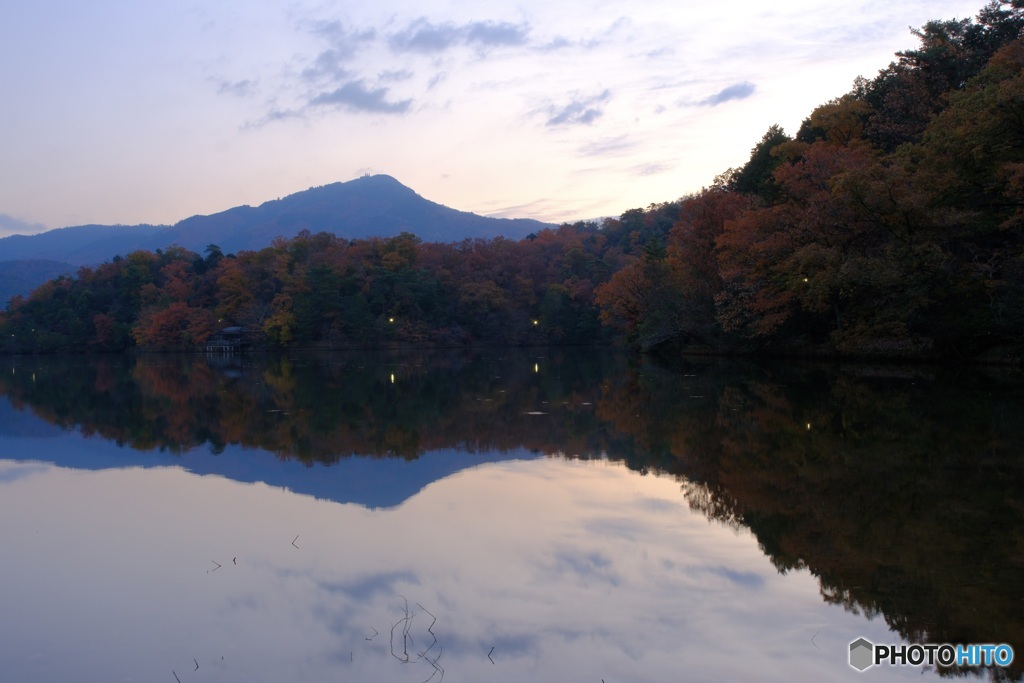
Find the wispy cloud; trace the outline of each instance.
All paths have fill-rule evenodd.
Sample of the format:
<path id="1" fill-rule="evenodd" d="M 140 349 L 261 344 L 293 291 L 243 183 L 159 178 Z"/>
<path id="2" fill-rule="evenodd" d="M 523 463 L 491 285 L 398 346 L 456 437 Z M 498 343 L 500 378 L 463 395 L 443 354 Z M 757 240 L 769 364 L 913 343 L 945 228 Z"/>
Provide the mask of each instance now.
<path id="1" fill-rule="evenodd" d="M 349 77 L 349 71 L 345 65 L 355 58 L 360 50 L 376 38 L 376 30 L 372 28 L 364 29 L 353 29 L 338 21 L 318 23 L 311 32 L 315 35 L 328 41 L 329 47 L 318 54 L 311 65 L 302 71 L 303 77 L 309 80 L 315 80 L 323 77 L 341 79 Z"/>
<path id="2" fill-rule="evenodd" d="M 409 83 L 415 89 L 418 76 L 423 76 L 422 88 L 428 93 L 447 77 L 447 72 L 442 70 L 432 76 L 421 74 L 417 61 L 419 56 L 434 56 L 453 48 L 468 47 L 480 54 L 497 47 L 524 45 L 529 41 L 530 25 L 498 21 L 447 22 L 437 23 L 421 17 L 404 24 L 405 28 L 396 31 L 380 28 L 354 26 L 340 21 L 319 21 L 304 29 L 324 48 L 308 56 L 291 71 L 300 75 L 309 90 L 303 93 L 294 87 L 283 86 L 282 100 L 294 97 L 291 108 L 272 108 L 254 127 L 294 118 L 304 118 L 315 109 L 335 108 L 357 113 L 404 114 L 410 111 L 414 98 L 400 99 L 393 96 L 392 85 L 399 83 Z M 381 46 L 390 51 L 395 58 L 389 63 L 380 61 L 378 51 Z"/>
<path id="3" fill-rule="evenodd" d="M 253 79 L 245 79 L 237 81 L 219 81 L 218 94 L 227 94 L 239 97 L 247 97 L 255 94 L 258 81 Z"/>
<path id="4" fill-rule="evenodd" d="M 388 101 L 388 88 L 368 88 L 362 80 L 356 80 L 346 83 L 332 92 L 322 93 L 309 101 L 310 106 L 341 106 L 352 111 L 394 114 L 402 114 L 408 111 L 412 103 L 411 99 L 396 101 Z"/>
<path id="5" fill-rule="evenodd" d="M 0 237 L 17 234 L 21 234 L 25 235 L 34 234 L 47 230 L 46 226 L 38 223 L 32 224 L 5 213 L 0 213 Z"/>
<path id="6" fill-rule="evenodd" d="M 634 171 L 636 175 L 644 177 L 658 175 L 671 170 L 672 166 L 666 163 L 656 162 L 652 162 L 635 167 Z"/>
<path id="7" fill-rule="evenodd" d="M 513 46 L 522 45 L 527 42 L 529 34 L 529 26 L 525 24 L 513 24 L 506 22 L 474 22 L 465 27 L 466 41 L 471 44 L 486 46 Z"/>
<path id="8" fill-rule="evenodd" d="M 745 82 L 734 84 L 727 87 L 715 94 L 697 103 L 704 106 L 715 106 L 733 100 L 738 100 L 745 99 L 753 95 L 756 90 L 756 86 L 753 83 Z"/>
<path id="9" fill-rule="evenodd" d="M 422 17 L 410 24 L 403 30 L 390 37 L 389 44 L 395 52 L 438 53 L 460 46 L 467 45 L 485 49 L 495 47 L 524 45 L 528 40 L 530 29 L 529 24 L 514 24 L 507 22 L 478 21 L 459 25 L 451 22 L 435 24 Z"/>
<path id="10" fill-rule="evenodd" d="M 241 130 L 252 131 L 257 130 L 269 124 L 281 122 L 296 119 L 302 119 L 304 116 L 304 112 L 297 109 L 281 109 L 273 106 L 263 117 L 257 120 L 250 120 L 241 126 Z"/>
<path id="11" fill-rule="evenodd" d="M 625 134 L 617 137 L 593 141 L 583 146 L 579 149 L 579 153 L 585 156 L 595 156 L 604 157 L 629 150 L 636 147 L 637 143 L 631 140 Z"/>
<path id="12" fill-rule="evenodd" d="M 603 111 L 600 107 L 611 99 L 611 91 L 607 89 L 599 94 L 591 96 L 585 96 L 575 95 L 573 100 L 566 104 L 559 106 L 553 106 L 548 108 L 549 117 L 547 122 L 547 126 L 578 125 L 588 125 L 592 123 L 602 115 Z"/>
<path id="13" fill-rule="evenodd" d="M 376 32 L 374 28 L 357 29 L 349 27 L 339 21 L 321 22 L 313 28 L 313 33 L 327 39 L 339 58 L 346 59 L 354 57 L 360 48 L 376 38 Z"/>
<path id="14" fill-rule="evenodd" d="M 622 35 L 631 24 L 630 20 L 624 17 L 619 17 L 605 29 L 594 32 L 581 33 L 578 37 L 569 37 L 560 34 L 534 46 L 534 49 L 540 52 L 549 52 L 573 49 L 588 51 L 594 51 L 611 44 L 622 39 Z"/>
<path id="15" fill-rule="evenodd" d="M 406 81 L 412 78 L 414 75 L 412 71 L 408 69 L 402 69 L 398 70 L 389 70 L 383 71 L 378 74 L 378 80 L 384 82 L 399 82 Z"/>
<path id="16" fill-rule="evenodd" d="M 543 52 L 564 50 L 575 46 L 575 43 L 562 36 L 558 36 L 539 46 L 538 49 Z"/>

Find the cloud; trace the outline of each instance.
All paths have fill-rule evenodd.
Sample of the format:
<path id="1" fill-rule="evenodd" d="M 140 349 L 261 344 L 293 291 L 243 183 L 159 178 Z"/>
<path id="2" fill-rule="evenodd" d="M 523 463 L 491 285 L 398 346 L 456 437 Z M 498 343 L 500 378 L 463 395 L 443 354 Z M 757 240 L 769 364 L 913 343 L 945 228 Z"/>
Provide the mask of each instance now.
<path id="1" fill-rule="evenodd" d="M 355 80 L 347 83 L 333 91 L 318 95 L 309 101 L 310 106 L 333 105 L 341 106 L 354 111 L 379 113 L 400 114 L 407 112 L 413 101 L 409 99 L 393 102 L 387 100 L 388 88 L 367 88 L 363 80 Z"/>
<path id="2" fill-rule="evenodd" d="M 400 70 L 391 70 L 383 71 L 378 74 L 378 80 L 384 82 L 399 82 L 409 80 L 414 76 L 413 72 L 407 69 L 402 69 Z"/>
<path id="3" fill-rule="evenodd" d="M 598 95 L 586 97 L 578 97 L 567 104 L 560 107 L 552 107 L 548 108 L 549 118 L 546 125 L 550 126 L 573 125 L 588 125 L 592 123 L 604 113 L 598 106 L 611 99 L 611 91 L 606 89 Z"/>
<path id="4" fill-rule="evenodd" d="M 753 94 L 757 87 L 752 83 L 744 81 L 727 87 L 715 94 L 697 103 L 704 106 L 716 106 L 731 100 L 736 100 L 745 99 Z"/>
<path id="5" fill-rule="evenodd" d="M 573 47 L 574 43 L 562 36 L 559 36 L 554 38 L 540 47 L 539 50 L 543 52 L 552 51 L 557 51 Z"/>
<path id="6" fill-rule="evenodd" d="M 444 51 L 460 43 L 460 29 L 453 24 L 434 25 L 424 18 L 420 18 L 415 21 L 404 30 L 390 37 L 389 43 L 396 52 L 414 52 L 427 53 Z"/>
<path id="7" fill-rule="evenodd" d="M 252 79 L 246 79 L 233 82 L 221 81 L 218 88 L 218 94 L 228 94 L 239 97 L 246 97 L 255 94 L 257 81 Z"/>
<path id="8" fill-rule="evenodd" d="M 319 54 L 314 61 L 313 64 L 302 71 L 303 78 L 310 80 L 317 80 L 324 77 L 335 79 L 342 79 L 348 77 L 350 74 L 343 64 L 346 58 L 332 48 Z"/>
<path id="9" fill-rule="evenodd" d="M 361 46 L 376 38 L 376 31 L 373 27 L 361 30 L 349 28 L 338 21 L 324 22 L 317 24 L 313 30 L 314 33 L 328 40 L 337 56 L 342 59 L 350 59 L 355 56 Z"/>
<path id="10" fill-rule="evenodd" d="M 539 199 L 526 203 L 511 205 L 501 203 L 497 201 L 479 204 L 471 209 L 475 212 L 495 218 L 532 218 L 546 223 L 557 224 L 564 222 L 573 222 L 583 219 L 587 220 L 596 215 L 603 209 L 603 200 L 595 201 L 591 198 L 569 202 L 553 197 Z"/>
<path id="11" fill-rule="evenodd" d="M 328 41 L 330 47 L 319 54 L 311 65 L 302 72 L 303 77 L 310 81 L 323 77 L 342 79 L 349 77 L 349 73 L 344 65 L 354 59 L 362 47 L 376 38 L 376 31 L 372 28 L 361 30 L 352 29 L 335 20 L 334 22 L 323 22 L 316 25 L 312 32 Z"/>
<path id="12" fill-rule="evenodd" d="M 646 177 L 647 176 L 654 176 L 669 171 L 673 167 L 668 164 L 659 162 L 653 162 L 638 166 L 634 169 L 637 175 Z"/>
<path id="13" fill-rule="evenodd" d="M 529 26 L 523 24 L 517 25 L 506 22 L 475 22 L 465 26 L 466 39 L 468 43 L 486 46 L 515 46 L 525 44 L 528 38 Z"/>
<path id="14" fill-rule="evenodd" d="M 629 150 L 637 146 L 636 142 L 630 140 L 628 136 L 622 135 L 612 138 L 608 138 L 601 140 L 596 140 L 585 145 L 579 149 L 579 153 L 585 156 L 597 156 L 602 157 Z"/>
<path id="15" fill-rule="evenodd" d="M 301 111 L 290 109 L 284 109 L 272 108 L 267 114 L 257 121 L 249 121 L 242 126 L 242 130 L 253 130 L 261 128 L 269 124 L 294 119 L 301 119 L 305 114 Z"/>
<path id="16" fill-rule="evenodd" d="M 434 24 L 425 18 L 419 18 L 411 23 L 407 28 L 391 36 L 389 43 L 392 49 L 397 52 L 437 53 L 463 45 L 472 45 L 482 48 L 523 45 L 527 42 L 530 29 L 528 24 L 518 24 L 484 21 L 458 25 L 448 22 L 441 24 Z"/>
<path id="17" fill-rule="evenodd" d="M 629 28 L 632 24 L 631 20 L 625 17 L 619 17 L 606 28 L 596 32 L 588 32 L 585 38 L 571 39 L 563 35 L 557 35 L 536 48 L 541 52 L 558 51 L 568 49 L 581 49 L 587 51 L 598 50 L 622 39 L 622 35 L 625 29 Z"/>
<path id="18" fill-rule="evenodd" d="M 447 78 L 447 74 L 443 71 L 432 76 L 429 81 L 427 85 L 427 90 L 433 90 L 436 86 Z"/>
<path id="19" fill-rule="evenodd" d="M 34 234 L 46 231 L 47 227 L 38 223 L 32 224 L 14 217 L 8 214 L 0 213 L 0 237 L 17 234 L 27 235 Z"/>

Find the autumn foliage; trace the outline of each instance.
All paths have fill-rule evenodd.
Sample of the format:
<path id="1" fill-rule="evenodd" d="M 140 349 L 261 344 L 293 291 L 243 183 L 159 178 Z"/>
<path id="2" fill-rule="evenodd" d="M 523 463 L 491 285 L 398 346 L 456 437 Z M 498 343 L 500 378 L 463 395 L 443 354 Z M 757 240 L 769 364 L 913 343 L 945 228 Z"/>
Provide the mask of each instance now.
<path id="1" fill-rule="evenodd" d="M 859 77 L 850 91 L 814 109 L 793 138 L 774 124 L 752 150 L 748 164 L 721 174 L 710 187 L 679 200 L 626 211 L 617 219 L 561 226 L 515 241 L 500 238 L 424 244 L 410 232 L 388 239 L 349 240 L 326 233 L 300 235 L 255 252 L 224 255 L 212 244 L 204 257 L 175 247 L 154 253 L 137 252 L 47 283 L 0 315 L 0 348 L 15 351 L 110 350 L 139 347 L 193 349 L 222 327 L 242 326 L 265 347 L 581 343 L 607 340 L 614 334 L 643 349 L 672 348 L 708 352 L 774 352 L 896 357 L 1020 359 L 1024 320 L 1024 0 L 989 2 L 974 20 L 933 21 L 913 32 L 920 46 L 903 52 L 871 81 Z"/>
<path id="2" fill-rule="evenodd" d="M 921 48 L 904 52 L 872 82 L 859 78 L 851 92 L 815 109 L 793 139 L 773 125 L 752 151 L 747 166 L 724 173 L 713 186 L 685 200 L 680 222 L 669 232 L 667 254 L 647 254 L 598 291 L 604 319 L 647 348 L 669 343 L 689 350 L 764 351 L 914 357 L 984 357 L 996 360 L 1019 355 L 1024 321 L 1024 65 L 1024 3 L 992 2 L 972 21 L 932 22 L 916 32 Z"/>
<path id="3" fill-rule="evenodd" d="M 13 300 L 0 322 L 4 347 L 17 351 L 106 351 L 136 346 L 153 349 L 196 349 L 223 327 L 244 326 L 257 346 L 372 347 L 395 345 L 433 345 L 555 343 L 593 343 L 608 334 L 599 323 L 593 290 L 609 278 L 624 250 L 610 246 L 596 224 L 582 223 L 542 232 L 523 240 L 468 240 L 451 244 L 425 244 L 410 233 L 387 239 L 349 240 L 327 233 L 303 233 L 291 240 L 279 239 L 261 251 L 225 255 L 213 244 L 202 256 L 177 247 L 155 252 L 139 251 L 97 267 L 81 269 L 75 278 L 62 277 L 41 286 L 29 298 Z"/>

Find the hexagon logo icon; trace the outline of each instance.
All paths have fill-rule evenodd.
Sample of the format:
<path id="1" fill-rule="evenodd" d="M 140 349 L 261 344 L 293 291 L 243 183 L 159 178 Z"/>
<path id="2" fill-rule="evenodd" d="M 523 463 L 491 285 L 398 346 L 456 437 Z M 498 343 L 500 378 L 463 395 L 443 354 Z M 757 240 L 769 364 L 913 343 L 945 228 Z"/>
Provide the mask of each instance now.
<path id="1" fill-rule="evenodd" d="M 873 653 L 874 647 L 871 642 L 862 637 L 850 643 L 849 662 L 850 666 L 862 672 L 873 665 Z"/>

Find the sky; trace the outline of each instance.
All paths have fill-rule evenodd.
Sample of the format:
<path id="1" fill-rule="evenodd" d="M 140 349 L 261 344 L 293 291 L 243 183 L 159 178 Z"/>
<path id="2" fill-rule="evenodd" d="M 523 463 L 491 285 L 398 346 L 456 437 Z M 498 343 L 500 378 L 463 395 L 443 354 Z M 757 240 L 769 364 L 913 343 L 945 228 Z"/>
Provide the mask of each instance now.
<path id="1" fill-rule="evenodd" d="M 556 223 L 611 216 L 699 191 L 723 171 L 746 163 L 751 149 L 772 123 L 792 134 L 816 106 L 849 91 L 856 76 L 873 77 L 893 60 L 895 51 L 916 47 L 910 29 L 931 20 L 974 17 L 987 0 L 734 0 L 726 4 L 692 0 L 543 0 L 457 2 L 446 0 L 347 2 L 324 0 L 190 2 L 137 0 L 5 0 L 0 9 L 0 237 L 80 224 L 171 224 L 192 215 L 213 213 L 368 174 L 387 173 L 429 200 L 486 216 L 535 218 Z"/>

